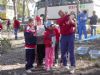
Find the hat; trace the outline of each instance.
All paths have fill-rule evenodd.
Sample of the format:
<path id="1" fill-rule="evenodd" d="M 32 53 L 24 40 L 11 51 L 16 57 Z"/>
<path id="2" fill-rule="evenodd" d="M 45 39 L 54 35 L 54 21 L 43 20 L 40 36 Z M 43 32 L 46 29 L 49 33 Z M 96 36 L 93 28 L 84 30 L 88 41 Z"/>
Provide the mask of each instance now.
<path id="1" fill-rule="evenodd" d="M 49 27 L 53 25 L 53 22 L 51 21 L 47 21 L 46 23 L 46 27 Z"/>
<path id="2" fill-rule="evenodd" d="M 36 16 L 35 20 L 38 22 L 42 20 L 43 19 L 39 16 Z"/>

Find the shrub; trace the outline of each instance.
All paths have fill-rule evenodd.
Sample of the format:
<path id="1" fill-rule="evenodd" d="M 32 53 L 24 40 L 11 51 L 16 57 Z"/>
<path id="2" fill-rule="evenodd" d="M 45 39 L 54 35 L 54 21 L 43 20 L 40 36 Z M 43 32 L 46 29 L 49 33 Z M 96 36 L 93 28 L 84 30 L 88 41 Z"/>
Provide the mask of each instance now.
<path id="1" fill-rule="evenodd" d="M 11 50 L 11 44 L 9 39 L 3 38 L 4 39 L 0 39 L 0 53 L 4 53 L 8 51 L 10 48 Z"/>

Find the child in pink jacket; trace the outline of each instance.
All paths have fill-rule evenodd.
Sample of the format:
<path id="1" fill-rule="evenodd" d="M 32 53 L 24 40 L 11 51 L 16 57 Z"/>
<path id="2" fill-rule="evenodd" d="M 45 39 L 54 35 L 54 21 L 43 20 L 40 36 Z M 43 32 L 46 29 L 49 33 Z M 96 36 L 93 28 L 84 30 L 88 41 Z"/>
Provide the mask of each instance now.
<path id="1" fill-rule="evenodd" d="M 45 68 L 48 72 L 53 66 L 54 64 L 55 52 L 54 54 L 55 50 L 54 52 L 55 48 L 56 38 L 57 35 L 52 25 L 54 25 L 50 22 L 49 21 L 46 27 L 46 30 L 44 34 L 44 38 L 45 48 Z"/>

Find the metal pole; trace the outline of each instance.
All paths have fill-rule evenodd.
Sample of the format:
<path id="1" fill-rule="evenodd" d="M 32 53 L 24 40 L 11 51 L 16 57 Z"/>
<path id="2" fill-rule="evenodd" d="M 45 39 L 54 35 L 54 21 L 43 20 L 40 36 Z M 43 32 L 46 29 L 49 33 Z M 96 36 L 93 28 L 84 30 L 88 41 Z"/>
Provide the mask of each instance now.
<path id="1" fill-rule="evenodd" d="M 46 23 L 47 14 L 47 10 L 48 4 L 48 0 L 45 0 L 45 20 L 44 20 Z"/>
<path id="2" fill-rule="evenodd" d="M 77 0 L 76 4 L 77 2 L 77 18 L 78 16 L 80 7 L 79 3 L 80 5 L 80 1 L 78 0 Z"/>

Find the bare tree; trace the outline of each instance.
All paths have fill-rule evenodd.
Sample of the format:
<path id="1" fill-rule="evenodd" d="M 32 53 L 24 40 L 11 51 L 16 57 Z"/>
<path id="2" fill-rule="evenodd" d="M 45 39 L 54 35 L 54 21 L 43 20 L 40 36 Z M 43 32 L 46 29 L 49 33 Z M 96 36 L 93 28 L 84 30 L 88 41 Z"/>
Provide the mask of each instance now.
<path id="1" fill-rule="evenodd" d="M 27 0 L 23 0 L 23 10 L 22 14 L 23 14 L 22 22 L 24 22 L 25 16 L 25 1 Z"/>
<path id="2" fill-rule="evenodd" d="M 14 14 L 15 18 L 16 16 L 17 11 L 15 10 L 17 10 L 16 7 L 16 0 L 12 0 L 13 2 Z"/>

